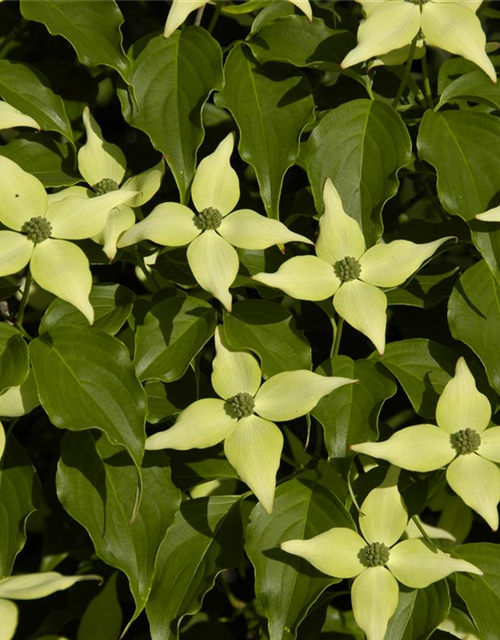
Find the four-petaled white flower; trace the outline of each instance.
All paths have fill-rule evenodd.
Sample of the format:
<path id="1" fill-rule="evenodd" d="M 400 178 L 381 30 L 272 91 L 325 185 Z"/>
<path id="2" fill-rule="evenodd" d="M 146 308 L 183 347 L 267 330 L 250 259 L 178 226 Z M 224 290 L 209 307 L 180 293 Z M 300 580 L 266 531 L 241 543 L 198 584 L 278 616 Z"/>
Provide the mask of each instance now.
<path id="1" fill-rule="evenodd" d="M 100 576 L 92 575 L 66 576 L 56 572 L 41 572 L 43 573 L 18 575 L 0 579 L 0 610 L 1 636 L 2 640 L 11 640 L 15 633 L 18 622 L 18 608 L 12 600 L 29 600 L 43 598 L 59 591 L 64 590 L 83 580 L 101 580 Z"/>
<path id="2" fill-rule="evenodd" d="M 235 138 L 230 133 L 218 146 L 214 152 L 201 161 L 196 171 L 191 190 L 193 203 L 198 215 L 186 206 L 176 203 L 164 203 L 159 205 L 143 220 L 125 232 L 118 241 L 118 247 L 125 247 L 145 239 L 167 246 L 181 246 L 189 244 L 187 255 L 189 265 L 195 278 L 202 288 L 209 292 L 230 311 L 232 300 L 229 289 L 238 272 L 239 260 L 235 247 L 252 250 L 260 250 L 291 241 L 299 241 L 313 244 L 308 238 L 290 231 L 283 223 L 263 216 L 253 211 L 244 209 L 233 211 L 240 197 L 239 178 L 230 163 Z"/>
<path id="3" fill-rule="evenodd" d="M 165 38 L 169 37 L 176 29 L 184 23 L 189 14 L 207 4 L 214 4 L 208 0 L 173 0 L 167 19 L 165 26 L 164 33 Z M 306 14 L 306 15 L 311 22 L 313 18 L 312 11 L 309 0 L 288 0 Z"/>
<path id="4" fill-rule="evenodd" d="M 257 359 L 248 352 L 231 350 L 225 340 L 220 326 L 215 333 L 216 356 L 213 362 L 212 385 L 219 397 L 198 400 L 181 412 L 175 424 L 167 430 L 150 436 L 146 441 L 146 449 L 150 450 L 167 448 L 181 450 L 210 447 L 224 441 L 224 450 L 227 458 L 242 479 L 252 490 L 267 512 L 272 513 L 276 480 L 283 444 L 283 435 L 273 421 L 288 421 L 304 415 L 312 410 L 323 396 L 342 386 L 356 381 L 348 378 L 323 376 L 307 370 L 297 370 L 278 373 L 261 384 L 262 374 Z"/>
<path id="5" fill-rule="evenodd" d="M 43 288 L 77 307 L 92 325 L 94 312 L 89 300 L 92 280 L 88 259 L 80 248 L 68 240 L 78 240 L 93 237 L 104 229 L 110 211 L 138 193 L 133 191 L 114 191 L 91 199 L 59 193 L 47 195 L 43 185 L 37 178 L 27 173 L 7 157 L 0 157 L 0 222 L 14 231 L 0 231 L 0 276 L 13 274 L 23 269 L 29 262 L 33 279 Z"/>
<path id="6" fill-rule="evenodd" d="M 387 243 L 379 243 L 367 250 L 363 234 L 357 222 L 345 213 L 340 197 L 331 180 L 326 179 L 323 195 L 325 210 L 319 221 L 320 230 L 316 246 L 317 256 L 297 256 L 286 261 L 275 274 L 262 273 L 252 276 L 255 280 L 272 287 L 278 288 L 296 299 L 318 301 L 334 295 L 333 304 L 337 313 L 351 325 L 370 339 L 381 355 L 385 352 L 385 345 L 387 296 L 379 287 L 390 288 L 401 284 L 418 269 L 436 250 L 442 243 L 451 238 L 444 238 L 424 244 L 417 244 L 404 240 L 397 240 Z"/>
<path id="7" fill-rule="evenodd" d="M 120 235 L 134 224 L 136 220 L 132 207 L 139 207 L 148 202 L 159 189 L 164 175 L 164 164 L 163 160 L 150 169 L 129 178 L 122 184 L 126 171 L 126 159 L 124 154 L 118 146 L 105 140 L 100 127 L 86 106 L 83 112 L 83 120 L 87 136 L 86 142 L 78 151 L 78 166 L 80 173 L 92 188 L 94 193 L 90 194 L 81 187 L 74 187 L 66 190 L 66 194 L 87 197 L 119 190 L 130 193 L 130 197 L 110 212 L 104 230 L 92 239 L 103 245 L 103 250 L 109 259 L 113 260 L 117 251 L 116 243 Z"/>
<path id="8" fill-rule="evenodd" d="M 436 426 L 428 424 L 407 427 L 397 432 L 386 441 L 374 443 L 364 443 L 350 446 L 352 450 L 386 460 L 405 469 L 422 472 L 432 471 L 447 465 L 446 478 L 449 485 L 467 505 L 483 517 L 493 530 L 497 530 L 499 525 L 498 504 L 500 500 L 500 470 L 495 463 L 500 463 L 500 427 L 487 428 L 491 418 L 491 408 L 488 399 L 478 391 L 473 377 L 464 359 L 460 358 L 457 363 L 455 375 L 446 385 L 436 407 Z"/>
<path id="9" fill-rule="evenodd" d="M 367 19 L 360 25 L 357 36 L 358 44 L 344 59 L 340 65 L 344 68 L 350 67 L 368 59 L 386 54 L 405 47 L 421 32 L 425 43 L 463 57 L 475 63 L 496 83 L 497 79 L 495 70 L 485 51 L 486 38 L 476 13 L 482 2 L 481 0 L 357 0 L 362 6 Z"/>
<path id="10" fill-rule="evenodd" d="M 359 524 L 362 536 L 352 529 L 342 527 L 330 529 L 308 540 L 289 540 L 280 545 L 283 550 L 305 559 L 322 572 L 337 578 L 355 578 L 351 588 L 351 596 L 354 618 L 369 640 L 383 640 L 389 620 L 397 608 L 399 597 L 398 581 L 413 589 L 424 588 L 456 571 L 463 571 L 482 575 L 482 571 L 470 563 L 429 547 L 422 539 L 409 539 L 398 542 L 408 523 L 408 514 L 397 487 L 398 469 L 391 466 L 383 483 L 368 494 L 361 506 Z"/>

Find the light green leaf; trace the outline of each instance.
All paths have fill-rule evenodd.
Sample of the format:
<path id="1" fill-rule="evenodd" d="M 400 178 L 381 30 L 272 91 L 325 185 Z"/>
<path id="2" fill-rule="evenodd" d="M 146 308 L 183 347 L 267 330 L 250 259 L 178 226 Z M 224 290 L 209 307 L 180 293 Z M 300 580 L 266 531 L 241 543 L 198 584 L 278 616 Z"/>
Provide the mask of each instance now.
<path id="1" fill-rule="evenodd" d="M 107 65 L 111 67 L 120 73 L 126 81 L 130 63 L 123 50 L 120 27 L 124 20 L 120 10 L 114 0 L 100 0 L 99 4 L 93 3 L 76 3 L 72 0 L 21 0 L 21 13 L 25 19 L 43 23 L 52 35 L 60 35 L 67 39 L 73 46 L 81 63 L 87 66 Z"/>
<path id="2" fill-rule="evenodd" d="M 199 298 L 182 295 L 159 303 L 149 310 L 142 324 L 138 326 L 136 334 L 136 347 L 134 363 L 138 377 L 142 380 L 155 379 L 170 382 L 180 379 L 185 373 L 191 361 L 200 350 L 214 334 L 216 323 L 216 313 L 214 308 L 208 303 Z"/>
<path id="3" fill-rule="evenodd" d="M 349 445 L 370 440 L 376 440 L 378 433 L 378 417 L 385 401 L 396 393 L 397 388 L 392 378 L 378 365 L 369 360 L 360 360 L 354 361 L 346 356 L 337 356 L 319 365 L 318 372 L 331 376 L 341 376 L 360 380 L 357 384 L 349 385 L 323 398 L 311 412 L 324 428 L 325 444 L 330 458 L 342 458 L 349 455 Z"/>
<path id="4" fill-rule="evenodd" d="M 323 212 L 323 187 L 326 179 L 331 178 L 340 195 L 345 211 L 359 223 L 369 247 L 377 241 L 383 230 L 381 213 L 386 201 L 396 194 L 399 184 L 397 172 L 411 160 L 411 142 L 408 132 L 397 112 L 384 102 L 361 99 L 348 102 L 329 112 L 314 129 L 305 147 L 305 164 L 312 187 L 317 211 Z"/>
<path id="5" fill-rule="evenodd" d="M 146 411 L 146 399 L 144 391 L 134 373 L 127 349 L 120 341 L 99 330 L 76 326 L 55 327 L 30 343 L 30 355 L 35 374 L 42 406 L 55 426 L 76 431 L 97 428 L 104 432 L 113 445 L 126 448 L 136 465 L 140 466 L 144 449 L 145 436 L 144 427 Z"/>
<path id="6" fill-rule="evenodd" d="M 0 461 L 0 529 L 3 533 L 0 537 L 0 579 L 9 576 L 12 570 L 15 558 L 24 546 L 26 539 L 26 518 L 38 507 L 40 488 L 38 477 L 32 464 L 24 449 L 11 434 L 7 439 L 5 451 Z"/>
<path id="7" fill-rule="evenodd" d="M 145 132 L 150 138 L 155 149 L 164 153 L 180 191 L 182 203 L 186 203 L 188 190 L 196 169 L 196 153 L 205 135 L 201 120 L 201 110 L 211 91 L 222 87 L 222 53 L 219 44 L 205 30 L 198 27 L 189 27 L 183 30 L 178 30 L 166 39 L 161 35 L 152 38 L 146 43 L 142 42 L 132 49 L 133 67 L 129 80 L 131 85 L 130 93 L 119 92 L 125 117 L 129 123 Z"/>
<path id="8" fill-rule="evenodd" d="M 490 383 L 496 390 L 500 392 L 500 362 L 498 356 L 500 352 L 500 286 L 485 262 L 481 261 L 468 269 L 461 277 L 455 286 L 450 297 L 449 306 L 449 323 L 452 334 L 456 339 L 466 343 L 479 357 L 485 366 Z"/>
<path id="9" fill-rule="evenodd" d="M 88 432 L 76 434 L 67 433 L 63 439 L 57 477 L 58 497 L 67 512 L 86 529 L 92 539 L 97 555 L 108 564 L 121 570 L 127 575 L 136 606 L 134 618 L 142 611 L 150 593 L 157 553 L 166 531 L 172 523 L 180 502 L 180 491 L 171 483 L 168 459 L 163 452 L 147 453 L 142 469 L 143 490 L 142 497 L 135 519 L 131 522 L 136 500 L 137 471 L 124 452 L 119 452 L 102 437 Z"/>
<path id="10" fill-rule="evenodd" d="M 200 498 L 184 502 L 176 515 L 174 523 L 169 529 L 159 551 L 152 591 L 146 608 L 152 640 L 173 640 L 178 638 L 178 626 L 184 615 L 192 615 L 199 612 L 204 594 L 213 586 L 215 578 L 222 570 L 234 567 L 238 562 L 241 551 L 241 537 L 239 509 L 239 497 L 224 496 L 222 497 Z"/>
<path id="11" fill-rule="evenodd" d="M 93 285 L 89 298 L 90 302 L 95 312 L 94 327 L 112 335 L 116 335 L 131 313 L 134 299 L 134 294 L 128 289 L 122 285 L 116 284 L 109 285 Z M 56 299 L 51 304 L 43 316 L 39 329 L 40 335 L 56 326 L 63 325 L 76 325 L 88 327 L 88 322 L 84 315 L 72 305 L 60 299 Z"/>
<path id="12" fill-rule="evenodd" d="M 61 97 L 54 93 L 47 78 L 35 68 L 23 63 L 6 60 L 0 60 L 0 96 L 13 106 L 36 120 L 44 130 L 59 132 L 69 140 L 73 141 L 73 135 L 68 117 L 66 113 L 64 103 Z"/>
<path id="13" fill-rule="evenodd" d="M 307 78 L 302 72 L 283 65 L 276 64 L 271 67 L 263 67 L 256 62 L 248 49 L 241 45 L 233 48 L 226 61 L 224 69 L 225 79 L 224 88 L 217 98 L 217 106 L 228 108 L 235 119 L 240 131 L 239 151 L 243 159 L 254 167 L 260 187 L 261 196 L 269 217 L 279 219 L 279 202 L 283 179 L 286 172 L 296 161 L 299 151 L 299 137 L 305 126 L 313 121 L 314 104 Z"/>
<path id="14" fill-rule="evenodd" d="M 349 515 L 335 496 L 309 476 L 303 478 L 291 480 L 279 486 L 276 491 L 273 515 L 268 515 L 261 505 L 257 505 L 252 512 L 250 523 L 247 529 L 245 549 L 255 569 L 255 582 L 256 594 L 268 619 L 269 640 L 293 639 L 297 638 L 297 629 L 318 597 L 329 585 L 338 583 L 339 579 L 327 576 L 315 569 L 306 560 L 286 553 L 278 547 L 285 540 L 310 538 L 333 527 L 355 528 Z"/>
<path id="15" fill-rule="evenodd" d="M 445 386 L 455 372 L 456 356 L 449 348 L 427 339 L 417 338 L 390 343 L 380 361 L 399 381 L 409 398 L 416 413 L 426 418 L 434 420 L 437 401 Z"/>
<path id="16" fill-rule="evenodd" d="M 224 318 L 224 330 L 227 341 L 231 348 L 249 350 L 255 353 L 260 359 L 263 375 L 269 377 L 283 371 L 312 368 L 310 347 L 303 335 L 296 329 L 293 317 L 285 308 L 275 303 L 261 300 L 245 300 L 235 304 L 231 314 L 226 314 Z"/>

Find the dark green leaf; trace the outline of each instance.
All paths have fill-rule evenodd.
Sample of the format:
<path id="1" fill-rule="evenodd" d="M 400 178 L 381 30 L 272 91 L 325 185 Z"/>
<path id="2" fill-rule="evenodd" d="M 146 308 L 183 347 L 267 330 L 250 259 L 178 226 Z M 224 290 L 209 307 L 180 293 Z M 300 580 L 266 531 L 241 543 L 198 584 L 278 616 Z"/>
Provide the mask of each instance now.
<path id="1" fill-rule="evenodd" d="M 205 30 L 198 27 L 190 27 L 183 30 L 176 30 L 167 40 L 161 35 L 151 38 L 146 44 L 143 40 L 132 50 L 133 66 L 129 81 L 132 86 L 131 93 L 119 92 L 124 114 L 129 124 L 142 130 L 149 136 L 154 147 L 165 154 L 165 158 L 172 171 L 181 195 L 182 202 L 186 202 L 189 187 L 196 168 L 196 153 L 204 137 L 201 115 L 202 108 L 212 90 L 221 88 L 223 80 L 222 71 L 222 53 L 219 44 Z"/>
<path id="2" fill-rule="evenodd" d="M 97 555 L 108 564 L 121 570 L 127 575 L 136 606 L 135 618 L 144 607 L 151 589 L 157 552 L 168 528 L 172 523 L 181 499 L 180 492 L 171 482 L 168 461 L 165 452 L 147 452 L 142 469 L 143 492 L 136 518 L 131 522 L 136 503 L 138 482 L 136 469 L 125 452 L 119 452 L 103 437 L 88 433 L 67 433 L 63 439 L 57 477 L 58 497 L 67 512 L 86 529 L 92 539 Z"/>
<path id="3" fill-rule="evenodd" d="M 124 20 L 120 10 L 114 0 L 100 0 L 98 4 L 94 2 L 76 3 L 72 0 L 21 0 L 21 12 L 26 19 L 43 23 L 52 35 L 60 35 L 67 39 L 73 46 L 81 63 L 87 66 L 107 65 L 113 68 L 119 72 L 126 81 L 128 75 L 130 62 L 123 51 L 120 27 Z"/>
<path id="4" fill-rule="evenodd" d="M 229 55 L 224 68 L 225 80 L 224 88 L 217 98 L 217 105 L 229 109 L 234 117 L 240 131 L 239 151 L 243 159 L 254 167 L 260 187 L 261 194 L 268 216 L 279 219 L 279 202 L 283 179 L 287 169 L 295 163 L 299 153 L 299 136 L 306 125 L 313 121 L 314 104 L 309 84 L 305 75 L 298 70 L 285 65 L 262 66 L 257 63 L 248 49 L 241 45 L 234 48 Z"/>
<path id="5" fill-rule="evenodd" d="M 29 365 L 28 348 L 20 333 L 12 327 L 8 327 L 15 332 L 9 336 L 10 331 L 5 331 L 6 325 L 0 325 L 1 334 L 3 339 L 7 338 L 3 344 L 0 343 L 0 393 L 11 387 L 20 386 L 28 376 L 29 370 Z"/>
<path id="6" fill-rule="evenodd" d="M 233 479 L 238 478 L 237 472 L 227 460 L 220 445 L 210 448 L 201 450 L 193 449 L 186 451 L 175 451 L 171 453 L 171 458 L 172 476 L 176 485 L 183 490 L 187 490 L 201 483 L 217 479 Z"/>
<path id="7" fill-rule="evenodd" d="M 160 548 L 152 591 L 146 609 L 150 625 L 152 640 L 169 640 L 178 638 L 178 626 L 184 615 L 193 615 L 199 611 L 205 593 L 213 586 L 215 578 L 222 570 L 236 566 L 241 552 L 241 537 L 239 507 L 239 497 L 225 496 L 223 497 L 200 498 L 183 503 Z"/>
<path id="8" fill-rule="evenodd" d="M 407 287 L 403 288 L 399 287 L 386 292 L 389 305 L 404 305 L 413 306 L 425 309 L 429 309 L 434 307 L 442 301 L 448 299 L 452 290 L 453 286 L 459 276 L 458 267 L 445 273 L 429 275 L 418 275 L 411 280 Z"/>
<path id="9" fill-rule="evenodd" d="M 235 304 L 231 314 L 226 314 L 224 318 L 224 329 L 226 338 L 230 346 L 234 349 L 251 350 L 260 358 L 263 375 L 269 377 L 283 371 L 312 368 L 311 349 L 303 334 L 296 329 L 293 317 L 286 309 L 276 303 L 259 300 L 245 300 Z"/>
<path id="10" fill-rule="evenodd" d="M 23 63 L 6 60 L 0 60 L 0 96 L 7 102 L 19 110 L 35 119 L 43 130 L 54 131 L 58 132 L 71 141 L 73 140 L 73 132 L 65 110 L 64 103 L 60 96 L 54 93 L 47 78 L 35 68 Z"/>
<path id="11" fill-rule="evenodd" d="M 144 450 L 145 435 L 144 428 L 146 409 L 146 398 L 145 393 L 135 375 L 128 351 L 120 341 L 99 330 L 75 326 L 55 327 L 30 343 L 30 354 L 38 387 L 41 403 L 54 425 L 58 427 L 78 431 L 94 428 L 104 431 L 111 444 L 126 448 L 136 465 L 140 466 Z"/>
<path id="12" fill-rule="evenodd" d="M 0 147 L 0 154 L 16 162 L 22 169 L 38 178 L 45 187 L 60 187 L 73 185 L 82 179 L 75 170 L 75 157 L 71 145 L 55 140 L 48 134 L 41 132 L 34 134 L 25 134 L 21 137 L 14 139 L 6 145 Z"/>
<path id="13" fill-rule="evenodd" d="M 78 628 L 77 636 L 76 640 L 95 640 L 97 636 L 102 640 L 118 640 L 122 626 L 122 614 L 117 594 L 116 583 L 118 574 L 115 572 L 110 577 L 98 595 L 94 597 L 87 607 Z"/>
<path id="14" fill-rule="evenodd" d="M 380 365 L 369 360 L 354 361 L 346 356 L 337 356 L 319 365 L 318 372 L 330 376 L 337 376 L 360 380 L 358 383 L 347 385 L 322 398 L 311 413 L 324 426 L 325 442 L 329 457 L 335 458 L 349 456 L 349 445 L 370 440 L 376 440 L 378 435 L 378 418 L 384 402 L 396 393 L 397 387 L 393 380 Z"/>
<path id="15" fill-rule="evenodd" d="M 94 327 L 112 335 L 117 333 L 130 315 L 134 299 L 134 294 L 124 286 L 116 284 L 108 285 L 93 285 L 89 298 L 95 312 Z M 88 327 L 88 321 L 82 313 L 72 305 L 60 299 L 55 299 L 51 304 L 44 315 L 40 327 L 40 334 L 45 332 L 58 325 L 79 325 Z"/>
<path id="16" fill-rule="evenodd" d="M 146 314 L 143 324 L 138 326 L 136 336 L 136 348 L 134 362 L 137 374 L 141 380 L 154 379 L 170 382 L 180 379 L 185 373 L 191 361 L 214 333 L 217 319 L 215 309 L 208 303 L 198 298 L 186 296 L 180 296 L 166 300 L 156 305 Z"/>
<path id="17" fill-rule="evenodd" d="M 500 88 L 497 84 L 493 84 L 483 71 L 473 71 L 461 76 L 453 81 L 446 87 L 441 96 L 439 101 L 438 108 L 449 102 L 464 101 L 470 101 L 485 104 L 497 110 L 500 106 Z"/>
<path id="18" fill-rule="evenodd" d="M 485 366 L 490 383 L 496 390 L 500 392 L 500 286 L 483 260 L 467 270 L 461 277 L 454 287 L 449 304 L 449 323 L 453 336 L 465 343 L 476 353 Z"/>
<path id="19" fill-rule="evenodd" d="M 375 244 L 383 230 L 381 213 L 386 201 L 396 194 L 399 184 L 397 172 L 411 160 L 411 142 L 407 129 L 396 111 L 383 102 L 362 99 L 351 101 L 329 112 L 314 129 L 305 147 L 305 164 L 312 187 L 317 211 L 323 212 L 323 190 L 325 179 L 331 178 L 340 195 L 345 211 L 360 223 L 368 245 Z"/>
<path id="20" fill-rule="evenodd" d="M 246 537 L 246 551 L 255 569 L 255 583 L 256 593 L 268 620 L 269 640 L 280 640 L 285 637 L 292 639 L 296 638 L 297 628 L 306 615 L 311 606 L 328 586 L 340 582 L 338 578 L 328 576 L 315 569 L 305 560 L 282 551 L 278 546 L 287 540 L 310 538 L 333 527 L 355 528 L 352 520 L 338 499 L 321 485 L 315 482 L 312 475 L 288 481 L 277 488 L 273 512 L 269 516 L 259 504 L 253 509 Z"/>
<path id="21" fill-rule="evenodd" d="M 27 517 L 37 508 L 39 500 L 39 481 L 32 463 L 23 448 L 13 436 L 8 436 L 4 453 L 0 461 L 0 529 L 1 533 L 0 540 L 0 579 L 10 575 L 16 557 L 23 547 L 26 541 L 26 535 L 25 526 Z"/>
<path id="22" fill-rule="evenodd" d="M 198 399 L 196 376 L 192 368 L 188 368 L 184 376 L 180 379 L 174 382 L 166 384 L 160 381 L 150 381 L 146 382 L 145 386 L 148 402 L 148 408 L 147 421 L 154 424 L 161 421 L 181 411 Z"/>
<path id="23" fill-rule="evenodd" d="M 464 545 L 455 549 L 454 554 L 472 563 L 483 571 L 483 576 L 461 573 L 456 573 L 457 587 L 457 592 L 464 601 L 479 631 L 478 635 L 483 640 L 497 640 L 500 627 L 500 549 L 499 544 L 482 543 Z"/>
<path id="24" fill-rule="evenodd" d="M 412 339 L 395 342 L 388 344 L 384 356 L 380 357 L 380 362 L 391 371 L 401 384 L 411 402 L 416 413 L 425 418 L 434 420 L 436 403 L 446 384 L 454 373 L 457 358 L 452 350 L 436 342 L 425 339 Z"/>

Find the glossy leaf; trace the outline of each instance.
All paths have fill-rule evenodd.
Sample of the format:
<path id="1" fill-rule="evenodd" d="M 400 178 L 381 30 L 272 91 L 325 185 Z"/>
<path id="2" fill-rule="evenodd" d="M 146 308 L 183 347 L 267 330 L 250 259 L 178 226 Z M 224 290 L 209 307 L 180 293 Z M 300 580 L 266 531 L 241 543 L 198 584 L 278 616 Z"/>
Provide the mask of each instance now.
<path id="1" fill-rule="evenodd" d="M 222 496 L 223 497 L 200 498 L 184 502 L 167 534 L 159 552 L 153 586 L 146 610 L 150 625 L 152 640 L 169 640 L 178 638 L 178 626 L 184 615 L 192 615 L 198 612 L 205 593 L 213 586 L 215 578 L 222 570 L 236 566 L 241 552 L 241 536 L 239 518 L 238 497 Z"/>
<path id="2" fill-rule="evenodd" d="M 19 332 L 13 328 L 2 325 L 0 328 L 0 338 L 7 339 L 3 346 L 0 342 L 0 393 L 11 387 L 20 386 L 28 376 L 29 370 L 28 348 L 24 340 Z"/>
<path id="3" fill-rule="evenodd" d="M 173 521 L 180 502 L 180 492 L 171 482 L 168 461 L 165 452 L 147 452 L 142 469 L 143 492 L 137 514 L 135 514 L 138 482 L 137 471 L 125 452 L 119 452 L 103 437 L 88 433 L 66 433 L 61 446 L 61 456 L 57 476 L 58 497 L 67 512 L 86 529 L 91 537 L 98 556 L 108 564 L 123 571 L 127 576 L 136 607 L 134 618 L 142 611 L 150 593 L 157 553 L 166 531 Z"/>
<path id="4" fill-rule="evenodd" d="M 389 305 L 399 305 L 412 306 L 427 309 L 433 308 L 438 304 L 444 300 L 448 300 L 454 284 L 459 276 L 458 268 L 443 273 L 430 275 L 424 274 L 417 274 L 405 288 L 397 288 L 390 290 L 386 293 Z"/>
<path id="5" fill-rule="evenodd" d="M 450 328 L 454 337 L 468 345 L 479 357 L 486 368 L 489 380 L 495 390 L 500 391 L 500 364 L 498 356 L 500 352 L 500 286 L 483 260 L 468 269 L 461 277 L 454 288 L 449 303 L 449 318 Z"/>
<path id="6" fill-rule="evenodd" d="M 76 431 L 97 428 L 104 432 L 113 445 L 126 448 L 138 467 L 141 463 L 145 439 L 144 426 L 146 411 L 146 399 L 144 391 L 134 373 L 126 347 L 116 339 L 99 330 L 75 326 L 55 327 L 30 343 L 30 355 L 34 370 L 42 406 L 55 426 Z"/>
<path id="7" fill-rule="evenodd" d="M 121 91 L 120 96 L 125 117 L 131 125 L 140 129 L 149 136 L 154 147 L 165 154 L 165 158 L 174 175 L 183 203 L 187 202 L 187 193 L 196 168 L 196 154 L 204 136 L 201 120 L 201 110 L 211 91 L 222 86 L 222 53 L 219 44 L 203 29 L 194 27 L 175 31 L 167 40 L 160 34 L 132 50 L 133 65 L 129 81 L 132 87 L 129 94 Z"/>
<path id="8" fill-rule="evenodd" d="M 438 399 L 446 384 L 453 375 L 455 369 L 456 357 L 450 349 L 433 341 L 419 338 L 390 343 L 380 361 L 399 381 L 406 393 L 416 413 L 434 421 L 435 409 Z"/>
<path id="9" fill-rule="evenodd" d="M 52 35 L 60 35 L 67 39 L 74 47 L 81 63 L 87 66 L 105 65 L 111 67 L 120 73 L 126 81 L 129 69 L 129 62 L 123 50 L 120 27 L 124 20 L 120 10 L 114 0 L 100 0 L 99 4 L 89 3 L 77 4 L 72 0 L 21 0 L 21 14 L 27 19 L 43 23 Z"/>
<path id="10" fill-rule="evenodd" d="M 328 576 L 315 569 L 306 561 L 299 557 L 288 554 L 279 548 L 280 543 L 293 539 L 307 539 L 334 527 L 354 528 L 353 522 L 337 498 L 309 476 L 287 481 L 277 488 L 273 513 L 269 516 L 260 504 L 253 509 L 247 532 L 245 549 L 255 569 L 255 582 L 256 594 L 268 618 L 269 640 L 280 640 L 285 636 L 291 639 L 297 638 L 297 628 L 321 593 L 330 585 L 338 583 L 339 579 Z"/>
<path id="11" fill-rule="evenodd" d="M 337 390 L 320 400 L 311 413 L 323 426 L 325 435 L 325 444 L 330 458 L 341 458 L 349 455 L 348 445 L 371 440 L 376 440 L 378 435 L 378 418 L 384 402 L 396 393 L 397 388 L 391 376 L 387 374 L 380 365 L 368 360 L 360 360 L 354 361 L 346 356 L 337 356 L 319 366 L 317 372 L 332 376 L 346 377 L 359 380 L 359 382 Z"/>
<path id="12" fill-rule="evenodd" d="M 305 164 L 312 187 L 317 211 L 323 212 L 323 189 L 325 180 L 330 177 L 340 195 L 345 211 L 359 223 L 369 247 L 377 241 L 383 230 L 381 213 L 386 201 L 396 194 L 399 184 L 397 172 L 410 161 L 411 143 L 408 132 L 399 115 L 385 102 L 361 99 L 349 102 L 329 112 L 314 129 L 305 147 Z"/>
<path id="13" fill-rule="evenodd" d="M 229 346 L 234 349 L 250 350 L 256 354 L 260 360 L 263 375 L 269 377 L 283 371 L 312 368 L 310 347 L 303 335 L 296 329 L 294 320 L 290 313 L 281 306 L 275 303 L 261 300 L 245 300 L 234 305 L 232 313 L 224 316 L 224 331 Z"/>
<path id="14" fill-rule="evenodd" d="M 90 294 L 89 299 L 95 312 L 94 328 L 99 329 L 114 336 L 121 328 L 131 313 L 134 299 L 134 294 L 124 286 L 117 284 L 109 285 L 94 285 Z M 88 327 L 88 322 L 84 315 L 72 305 L 60 299 L 55 299 L 51 304 L 44 315 L 40 327 L 40 333 L 44 333 L 54 327 L 61 325 L 78 325 Z"/>
<path id="15" fill-rule="evenodd" d="M 185 373 L 191 361 L 214 333 L 216 324 L 216 311 L 210 304 L 198 298 L 187 296 L 179 296 L 161 302 L 153 307 L 145 316 L 144 323 L 138 326 L 136 337 L 136 349 L 134 363 L 138 377 L 142 380 L 154 379 L 170 382 L 180 379 Z"/>
<path id="16" fill-rule="evenodd" d="M 23 63 L 6 60 L 0 60 L 0 96 L 10 104 L 22 112 L 32 117 L 39 123 L 43 130 L 56 131 L 71 141 L 73 137 L 71 127 L 62 98 L 54 93 L 47 78 L 35 68 Z"/>
<path id="17" fill-rule="evenodd" d="M 243 46 L 236 46 L 227 58 L 224 69 L 225 79 L 224 87 L 217 99 L 217 105 L 228 109 L 232 114 L 240 130 L 239 152 L 243 159 L 254 167 L 260 187 L 261 196 L 269 217 L 279 219 L 279 203 L 282 184 L 285 173 L 296 161 L 299 151 L 299 137 L 305 126 L 313 120 L 314 103 L 308 81 L 305 75 L 284 65 L 262 66 L 257 63 L 247 48 Z"/>
<path id="18" fill-rule="evenodd" d="M 438 107 L 440 107 L 447 103 L 453 103 L 459 101 L 471 101 L 487 105 L 494 108 L 500 107 L 500 88 L 498 84 L 494 84 L 480 71 L 473 71 L 460 76 L 454 80 L 445 88 L 440 97 Z"/>
<path id="19" fill-rule="evenodd" d="M 148 402 L 148 410 L 147 421 L 153 424 L 162 421 L 171 416 L 180 412 L 193 402 L 198 399 L 196 373 L 189 367 L 186 372 L 179 380 L 166 384 L 157 380 L 151 380 L 146 382 L 145 386 Z"/>
<path id="20" fill-rule="evenodd" d="M 39 481 L 32 463 L 24 449 L 12 435 L 7 437 L 6 447 L 0 462 L 0 529 L 3 533 L 0 537 L 0 578 L 8 577 L 11 573 L 15 558 L 24 546 L 26 541 L 26 518 L 38 507 L 40 488 Z"/>

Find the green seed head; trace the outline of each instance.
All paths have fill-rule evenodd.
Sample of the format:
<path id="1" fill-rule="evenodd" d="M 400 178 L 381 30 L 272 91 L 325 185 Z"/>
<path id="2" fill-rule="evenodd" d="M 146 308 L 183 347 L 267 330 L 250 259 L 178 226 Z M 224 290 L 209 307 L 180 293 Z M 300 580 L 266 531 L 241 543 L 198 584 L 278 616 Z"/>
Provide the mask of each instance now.
<path id="1" fill-rule="evenodd" d="M 366 567 L 384 566 L 389 561 L 390 555 L 389 548 L 383 543 L 375 542 L 366 546 L 359 551 L 358 556 L 361 563 Z"/>
<path id="2" fill-rule="evenodd" d="M 361 272 L 361 266 L 359 262 L 356 258 L 352 257 L 346 257 L 341 260 L 335 263 L 334 267 L 334 271 L 336 275 L 342 283 L 350 281 L 356 279 L 360 276 Z"/>
<path id="3" fill-rule="evenodd" d="M 119 186 L 115 180 L 108 178 L 104 178 L 99 182 L 91 187 L 94 191 L 96 196 L 100 196 L 113 191 L 119 190 Z"/>
<path id="4" fill-rule="evenodd" d="M 225 402 L 228 406 L 230 414 L 238 419 L 250 416 L 253 414 L 255 405 L 254 398 L 249 394 L 245 392 L 241 392 L 230 398 Z"/>
<path id="5" fill-rule="evenodd" d="M 23 224 L 21 229 L 22 233 L 26 234 L 27 238 L 35 244 L 41 243 L 42 242 L 50 237 L 52 231 L 52 227 L 50 223 L 46 218 L 37 216 L 32 218 Z"/>
<path id="6" fill-rule="evenodd" d="M 450 437 L 451 446 L 456 450 L 459 455 L 464 455 L 474 453 L 479 447 L 481 443 L 481 438 L 478 432 L 469 428 L 467 428 L 454 433 Z"/>
<path id="7" fill-rule="evenodd" d="M 196 225 L 202 230 L 215 230 L 219 227 L 222 222 L 223 217 L 221 213 L 216 208 L 208 207 L 199 213 L 195 221 Z"/>
<path id="8" fill-rule="evenodd" d="M 406 0 L 404 1 L 409 2 L 411 3 L 420 5 L 424 4 L 430 0 Z"/>

